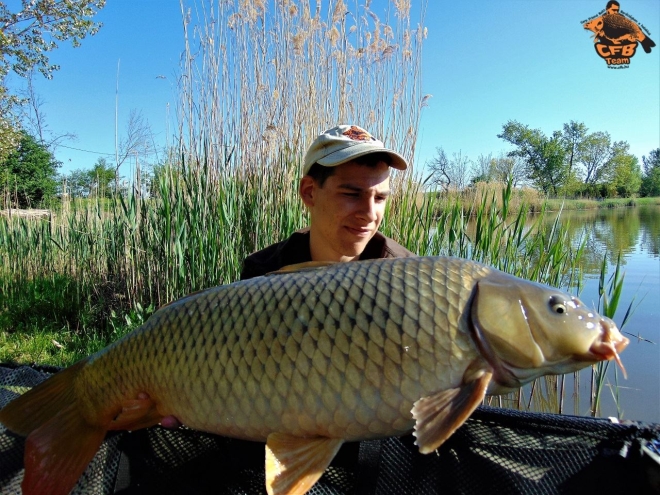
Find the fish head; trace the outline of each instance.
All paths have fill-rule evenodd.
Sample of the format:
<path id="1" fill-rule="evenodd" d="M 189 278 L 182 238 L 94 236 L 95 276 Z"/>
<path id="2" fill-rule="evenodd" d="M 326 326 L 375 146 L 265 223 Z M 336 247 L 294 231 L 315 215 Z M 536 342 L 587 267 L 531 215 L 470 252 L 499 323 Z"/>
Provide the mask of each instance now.
<path id="1" fill-rule="evenodd" d="M 477 343 L 482 353 L 495 370 L 494 381 L 506 388 L 516 388 L 542 375 L 569 373 L 603 360 L 614 360 L 623 368 L 618 354 L 628 345 L 629 340 L 622 335 L 614 322 L 587 307 L 577 298 L 557 289 L 544 285 L 528 281 L 500 272 L 494 272 L 477 283 L 471 310 L 471 320 Z"/>
<path id="2" fill-rule="evenodd" d="M 583 24 L 583 28 L 587 30 L 589 30 L 596 34 L 602 33 L 603 28 L 604 24 L 602 17 L 597 17 L 599 18 L 593 19 Z"/>

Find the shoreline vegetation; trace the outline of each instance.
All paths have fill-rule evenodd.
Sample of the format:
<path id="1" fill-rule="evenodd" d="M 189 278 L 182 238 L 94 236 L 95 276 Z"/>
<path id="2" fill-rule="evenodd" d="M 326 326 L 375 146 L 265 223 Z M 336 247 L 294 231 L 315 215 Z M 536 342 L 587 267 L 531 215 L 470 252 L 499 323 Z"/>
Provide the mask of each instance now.
<path id="1" fill-rule="evenodd" d="M 584 198 L 545 198 L 537 191 L 531 188 L 513 189 L 509 203 L 509 214 L 516 213 L 523 206 L 529 215 L 543 211 L 550 212 L 636 207 L 643 205 L 660 205 L 660 197 L 635 197 L 598 199 Z M 436 196 L 434 202 L 436 206 L 437 215 L 441 216 L 441 209 L 450 209 L 458 202 L 467 218 L 476 214 L 475 206 L 482 202 L 484 195 L 501 195 L 506 188 L 506 184 L 497 182 L 489 183 L 480 183 L 463 191 L 453 191 L 442 193 L 430 192 L 422 193 L 416 201 L 419 205 L 423 203 L 423 194 Z M 0 217 L 17 217 L 31 219 L 48 219 L 58 215 L 64 214 L 72 207 L 71 202 L 57 203 L 52 209 L 26 209 L 12 208 L 0 210 Z M 97 200 L 93 198 L 83 199 L 79 198 L 74 200 L 79 205 L 75 208 L 81 209 L 81 205 L 88 204 L 97 207 Z M 100 200 L 102 209 L 107 212 L 112 202 L 106 198 Z M 501 201 L 496 201 L 493 206 L 501 208 Z"/>
<path id="2" fill-rule="evenodd" d="M 526 213 L 533 214 L 543 211 L 552 212 L 571 210 L 611 209 L 615 208 L 632 207 L 643 205 L 660 205 L 660 197 L 641 197 L 597 199 L 583 198 L 548 198 L 535 189 L 527 187 L 512 189 L 509 214 L 516 212 L 522 207 Z M 474 206 L 480 204 L 485 195 L 500 197 L 507 185 L 500 182 L 480 182 L 461 191 L 453 191 L 438 193 L 430 191 L 426 194 L 436 195 L 438 209 L 450 208 L 456 201 L 461 204 L 465 215 L 470 216 L 475 215 Z M 494 205 L 501 208 L 501 201 L 497 201 Z"/>
<path id="3" fill-rule="evenodd" d="M 184 166 L 168 169 L 160 176 L 158 194 L 145 200 L 135 190 L 126 197 L 67 202 L 60 213 L 48 218 L 0 217 L 0 362 L 66 366 L 101 349 L 141 325 L 158 307 L 194 291 L 238 280 L 241 260 L 248 254 L 307 224 L 305 215 L 293 187 L 284 196 L 278 181 L 257 184 L 232 177 L 210 182 L 208 171 Z M 420 193 L 418 182 L 401 183 L 388 205 L 382 232 L 400 240 L 408 249 L 423 255 L 449 255 L 477 260 L 526 279 L 566 289 L 572 293 L 580 293 L 584 244 L 574 245 L 557 215 L 542 210 L 528 222 L 528 207 L 510 186 L 485 193 L 471 204 L 472 219 L 465 216 L 462 199 L 457 197 L 445 209 L 436 195 Z M 579 380 L 544 376 L 531 392 L 522 390 L 497 400 L 496 404 L 526 410 L 541 404 L 546 412 L 581 413 L 579 395 L 571 392 L 571 385 Z M 598 299 L 598 312 L 614 315 L 623 280 L 617 275 L 590 299 Z M 593 368 L 592 382 L 603 385 L 607 365 Z M 594 388 L 590 413 L 597 416 L 601 385 Z M 558 402 L 544 396 L 560 397 Z M 607 265 L 603 262 L 603 281 Z"/>
<path id="4" fill-rule="evenodd" d="M 660 205 L 660 197 L 646 197 L 644 198 L 613 198 L 601 200 L 585 199 L 568 199 L 564 200 L 558 199 L 552 199 L 546 200 L 545 205 L 548 211 L 573 210 L 606 209 L 632 207 L 643 205 Z"/>

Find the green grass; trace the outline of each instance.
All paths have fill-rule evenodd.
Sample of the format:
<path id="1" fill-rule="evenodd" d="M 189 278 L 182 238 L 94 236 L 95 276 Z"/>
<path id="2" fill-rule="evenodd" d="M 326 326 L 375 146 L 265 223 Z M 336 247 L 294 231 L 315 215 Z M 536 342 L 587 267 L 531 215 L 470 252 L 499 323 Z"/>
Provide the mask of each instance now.
<path id="1" fill-rule="evenodd" d="M 50 325 L 41 325 L 29 328 L 21 332 L 13 333 L 4 331 L 0 332 L 0 363 L 17 363 L 59 366 L 72 364 L 82 358 L 103 349 L 114 340 L 112 335 L 102 336 L 94 334 L 82 334 L 65 328 L 61 329 L 54 328 Z"/>
<path id="2" fill-rule="evenodd" d="M 549 211 L 572 210 L 601 209 L 607 209 L 638 206 L 645 205 L 660 205 L 660 197 L 646 197 L 644 198 L 611 198 L 598 201 L 590 199 L 549 199 L 545 200 L 545 206 Z"/>

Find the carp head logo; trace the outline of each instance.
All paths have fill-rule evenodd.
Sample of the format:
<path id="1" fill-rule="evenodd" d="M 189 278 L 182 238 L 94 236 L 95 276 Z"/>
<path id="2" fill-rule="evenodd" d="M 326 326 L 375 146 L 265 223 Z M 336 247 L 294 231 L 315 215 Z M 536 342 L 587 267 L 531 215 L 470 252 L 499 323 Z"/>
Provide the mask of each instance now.
<path id="1" fill-rule="evenodd" d="M 628 68 L 631 59 L 635 54 L 639 43 L 646 53 L 650 53 L 655 44 L 649 37 L 650 33 L 646 27 L 631 16 L 621 10 L 619 2 L 615 0 L 610 0 L 607 4 L 605 10 L 600 12 L 597 16 L 592 17 L 582 22 L 583 28 L 592 32 L 595 49 L 598 55 L 606 61 L 608 68 Z"/>
<path id="2" fill-rule="evenodd" d="M 348 130 L 341 133 L 349 138 L 349 139 L 357 141 L 362 141 L 377 140 L 373 136 L 363 129 L 359 127 L 352 125 Z"/>

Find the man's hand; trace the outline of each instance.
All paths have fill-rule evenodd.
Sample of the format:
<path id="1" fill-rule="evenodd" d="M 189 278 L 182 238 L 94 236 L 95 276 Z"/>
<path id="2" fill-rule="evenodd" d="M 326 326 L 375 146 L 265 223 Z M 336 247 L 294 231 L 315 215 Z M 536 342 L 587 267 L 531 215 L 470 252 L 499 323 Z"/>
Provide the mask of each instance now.
<path id="1" fill-rule="evenodd" d="M 176 417 L 170 415 L 162 418 L 160 422 L 160 425 L 165 428 L 174 429 L 183 425 Z M 150 399 L 149 394 L 143 392 L 138 394 L 138 399 L 142 400 L 146 400 Z"/>

